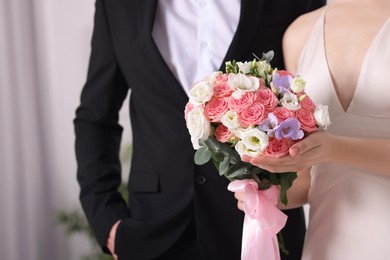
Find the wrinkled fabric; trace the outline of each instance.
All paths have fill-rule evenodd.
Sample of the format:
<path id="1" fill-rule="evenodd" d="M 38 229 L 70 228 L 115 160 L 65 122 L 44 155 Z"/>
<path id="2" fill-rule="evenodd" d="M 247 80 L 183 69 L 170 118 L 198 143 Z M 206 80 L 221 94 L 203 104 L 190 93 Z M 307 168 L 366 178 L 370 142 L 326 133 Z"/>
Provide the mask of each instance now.
<path id="1" fill-rule="evenodd" d="M 279 192 L 278 187 L 272 186 L 266 190 L 258 190 L 258 186 L 255 181 L 246 179 L 247 180 L 236 180 L 231 182 L 228 187 L 228 190 L 234 192 L 244 192 L 245 194 L 244 208 L 245 214 L 243 229 L 241 260 L 280 260 L 279 245 L 278 246 L 277 234 L 285 225 L 287 220 L 287 216 L 277 208 Z"/>

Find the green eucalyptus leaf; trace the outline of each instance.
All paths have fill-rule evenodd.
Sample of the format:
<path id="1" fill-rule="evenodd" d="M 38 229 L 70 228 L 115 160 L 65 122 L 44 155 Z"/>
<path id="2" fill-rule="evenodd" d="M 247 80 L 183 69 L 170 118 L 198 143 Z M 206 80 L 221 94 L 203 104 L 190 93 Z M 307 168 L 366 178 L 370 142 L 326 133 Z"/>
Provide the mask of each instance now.
<path id="1" fill-rule="evenodd" d="M 272 50 L 268 51 L 267 53 L 263 53 L 262 61 L 263 60 L 264 60 L 268 63 L 270 63 L 274 56 L 274 51 Z"/>
<path id="2" fill-rule="evenodd" d="M 212 159 L 217 162 L 221 162 L 223 161 L 225 157 L 223 153 L 219 152 L 220 151 L 216 152 L 211 150 L 210 151 L 212 154 Z"/>
<path id="3" fill-rule="evenodd" d="M 280 201 L 285 205 L 289 204 L 288 203 L 287 194 L 287 190 L 292 186 L 293 182 L 297 177 L 296 173 L 294 172 L 285 172 L 287 173 L 282 173 L 270 174 L 270 179 L 273 185 L 280 185 Z"/>
<path id="4" fill-rule="evenodd" d="M 223 160 L 219 165 L 219 173 L 221 176 L 225 174 L 229 168 L 230 164 L 230 159 L 227 155 L 226 158 L 225 156 Z"/>
<path id="5" fill-rule="evenodd" d="M 195 152 L 194 159 L 195 164 L 200 165 L 202 165 L 208 162 L 211 158 L 212 153 L 211 152 L 207 147 L 201 147 Z"/>
<path id="6" fill-rule="evenodd" d="M 214 160 L 212 160 L 213 164 L 216 169 L 219 169 L 219 165 L 221 163 Z"/>
<path id="7" fill-rule="evenodd" d="M 222 143 L 221 143 L 214 138 L 213 136 L 209 136 L 208 139 L 203 141 L 206 147 L 208 147 L 211 151 L 216 152 L 218 152 L 221 148 Z"/>
<path id="8" fill-rule="evenodd" d="M 241 159 L 239 155 L 236 150 L 235 150 L 228 145 L 225 144 L 221 146 L 220 151 L 225 157 L 229 157 L 230 159 L 230 163 L 235 164 L 237 164 L 241 162 Z"/>
<path id="9" fill-rule="evenodd" d="M 236 164 L 231 166 L 225 175 L 227 178 L 232 179 L 240 179 L 236 177 L 238 177 L 242 175 L 247 174 L 248 169 L 251 167 L 250 165 L 246 164 Z"/>

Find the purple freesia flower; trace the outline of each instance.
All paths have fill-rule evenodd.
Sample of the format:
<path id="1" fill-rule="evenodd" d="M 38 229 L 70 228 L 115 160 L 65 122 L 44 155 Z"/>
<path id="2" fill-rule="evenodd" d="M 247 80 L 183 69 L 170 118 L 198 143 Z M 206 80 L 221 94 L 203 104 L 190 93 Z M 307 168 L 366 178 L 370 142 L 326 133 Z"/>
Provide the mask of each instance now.
<path id="1" fill-rule="evenodd" d="M 277 71 L 273 76 L 272 81 L 273 85 L 277 88 L 280 94 L 282 95 L 286 92 L 290 90 L 290 86 L 293 78 L 289 75 L 280 75 Z"/>
<path id="2" fill-rule="evenodd" d="M 267 119 L 265 119 L 265 121 L 258 126 L 259 129 L 265 132 L 267 132 L 268 137 L 269 136 L 273 135 L 274 130 L 275 130 L 278 125 L 278 120 L 276 116 L 272 113 L 269 113 Z"/>
<path id="3" fill-rule="evenodd" d="M 290 138 L 294 140 L 302 139 L 304 135 L 303 131 L 300 128 L 300 123 L 297 119 L 293 118 L 290 117 L 285 120 L 279 124 L 279 125 L 275 130 L 275 138 L 279 140 L 283 138 Z"/>

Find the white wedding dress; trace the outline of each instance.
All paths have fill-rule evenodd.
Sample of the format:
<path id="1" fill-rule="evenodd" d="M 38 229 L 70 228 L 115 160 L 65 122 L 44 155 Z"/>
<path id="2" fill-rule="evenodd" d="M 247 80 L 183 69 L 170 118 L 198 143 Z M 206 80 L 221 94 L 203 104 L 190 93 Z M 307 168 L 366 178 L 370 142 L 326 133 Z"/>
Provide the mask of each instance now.
<path id="1" fill-rule="evenodd" d="M 337 164 L 322 164 L 314 167 L 311 172 L 311 187 L 309 193 L 310 212 L 308 228 L 302 260 L 390 260 L 390 177 Z M 372 41 L 364 59 L 359 78 L 353 98 L 346 112 L 342 107 L 336 94 L 328 67 L 324 45 L 324 31 L 325 11 L 316 23 L 303 51 L 298 71 L 307 81 L 306 92 L 318 104 L 328 105 L 332 124 L 328 131 L 334 134 L 358 137 L 383 138 L 390 138 L 390 17 L 385 23 Z M 389 157 L 382 160 L 390 160 Z"/>

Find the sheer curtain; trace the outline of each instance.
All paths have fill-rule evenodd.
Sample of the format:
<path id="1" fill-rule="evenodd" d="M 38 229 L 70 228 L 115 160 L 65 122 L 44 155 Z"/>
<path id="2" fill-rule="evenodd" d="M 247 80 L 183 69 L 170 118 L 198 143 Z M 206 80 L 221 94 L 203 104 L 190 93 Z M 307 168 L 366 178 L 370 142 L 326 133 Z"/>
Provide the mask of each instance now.
<path id="1" fill-rule="evenodd" d="M 76 180 L 76 166 L 73 149 L 74 138 L 72 121 L 79 97 L 80 91 L 85 79 L 89 54 L 89 45 L 92 29 L 94 6 L 94 0 L 0 0 L 0 177 L 0 204 L 1 208 L 0 219 L 0 258 L 12 260 L 42 260 L 49 259 L 62 260 L 79 259 L 80 252 L 89 251 L 89 244 L 83 236 L 68 239 L 63 230 L 55 221 L 55 215 L 58 210 L 73 205 L 78 205 L 78 188 Z"/>

